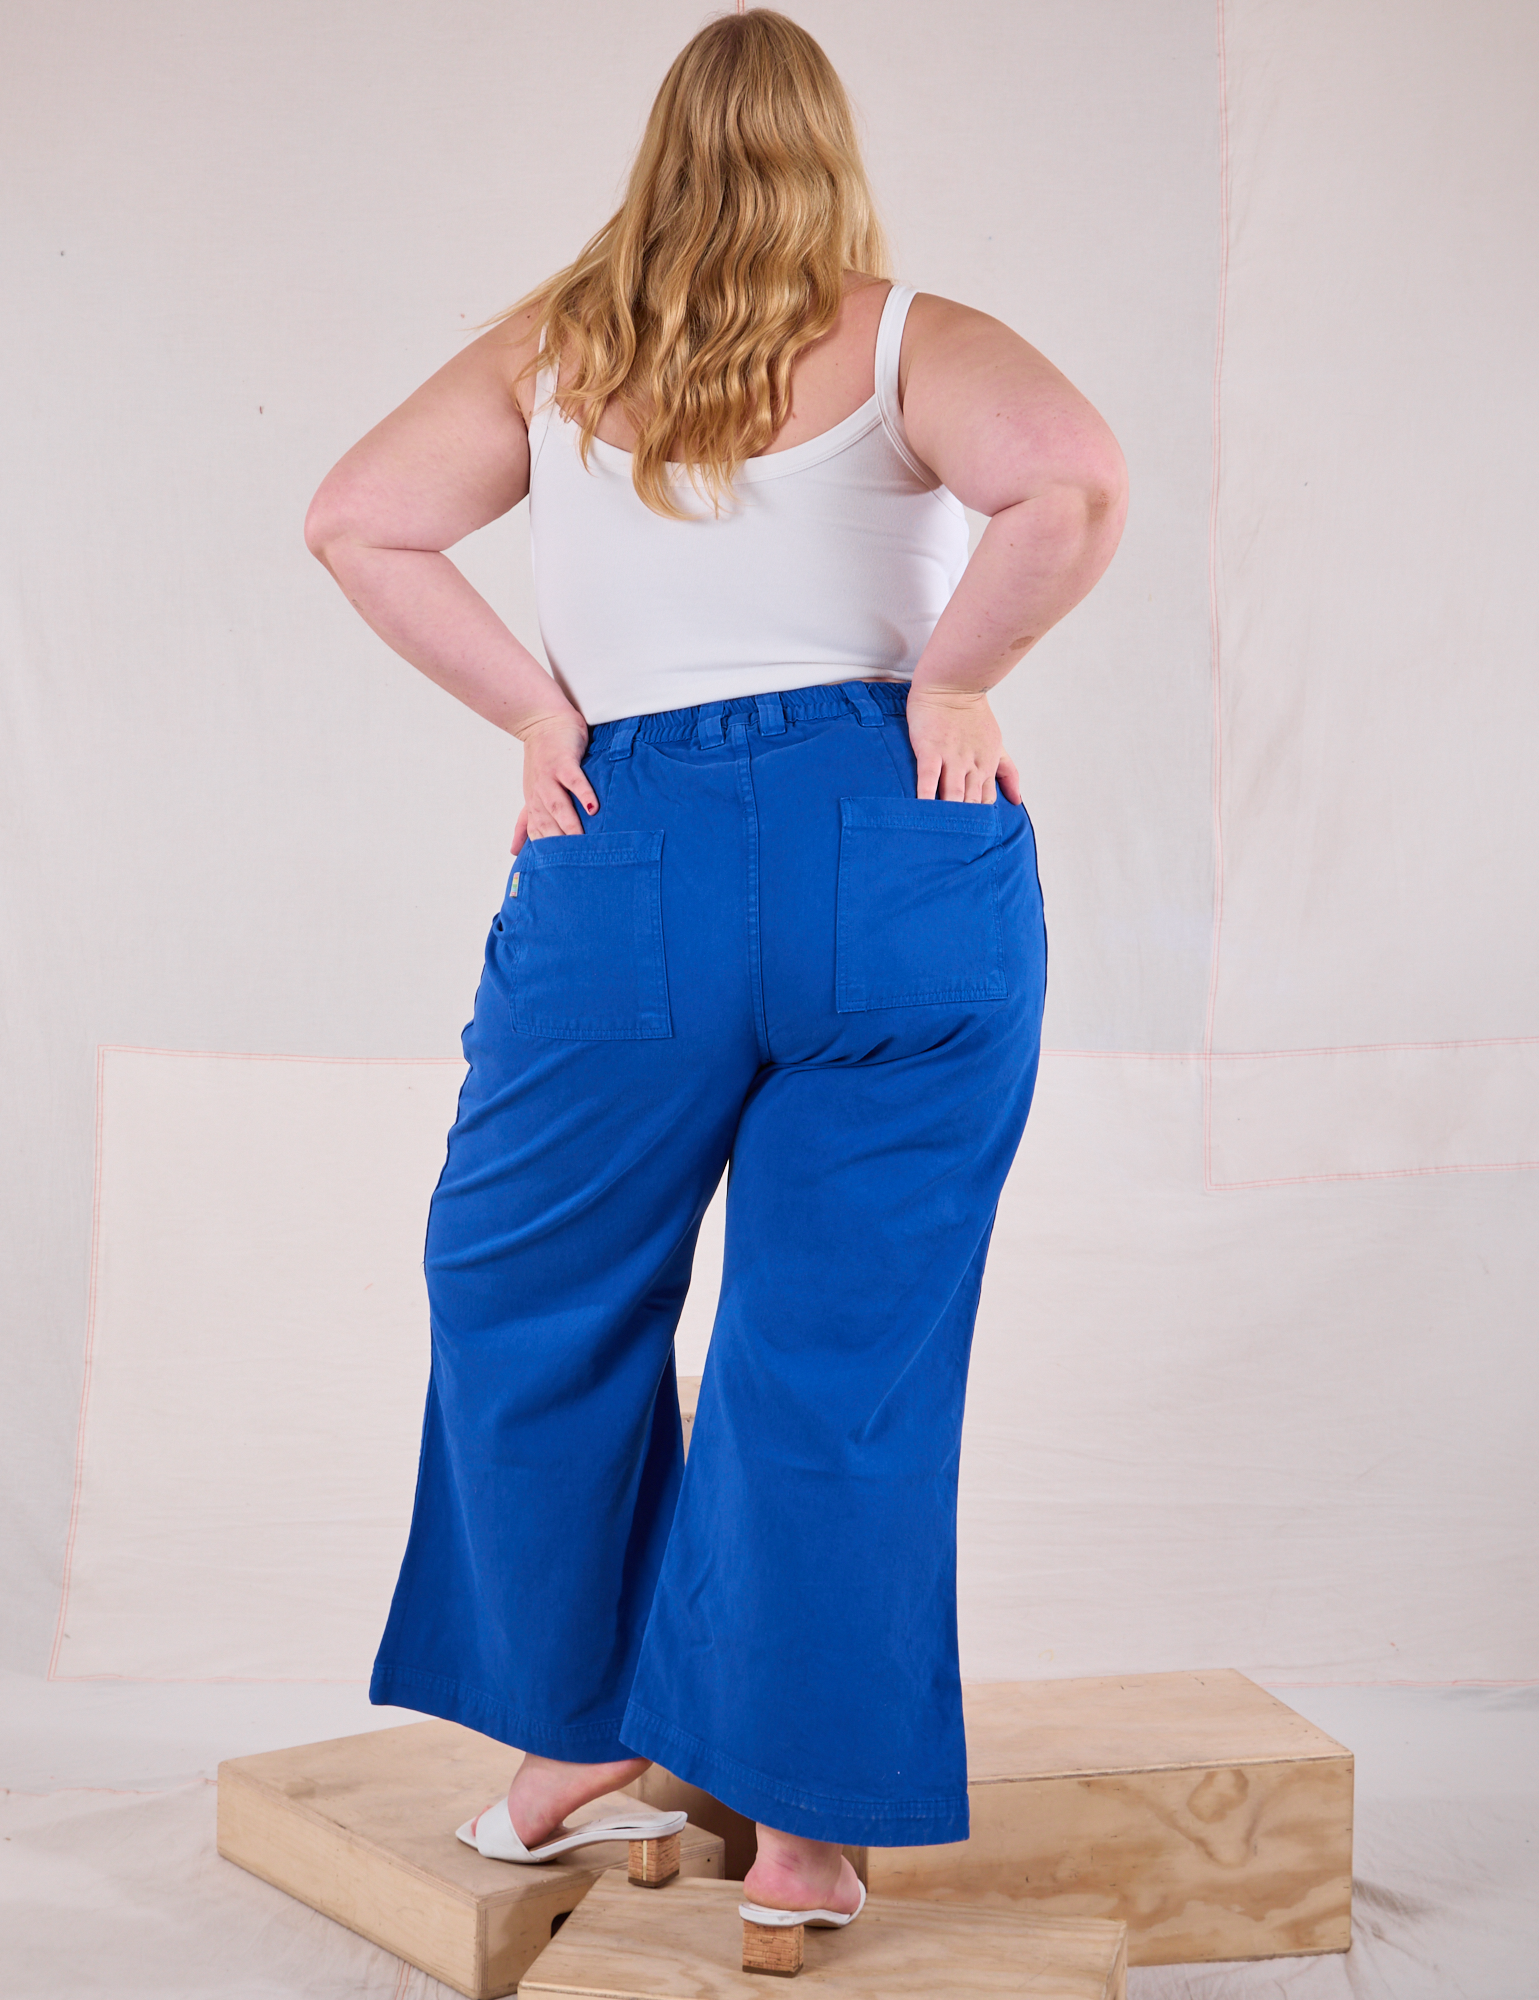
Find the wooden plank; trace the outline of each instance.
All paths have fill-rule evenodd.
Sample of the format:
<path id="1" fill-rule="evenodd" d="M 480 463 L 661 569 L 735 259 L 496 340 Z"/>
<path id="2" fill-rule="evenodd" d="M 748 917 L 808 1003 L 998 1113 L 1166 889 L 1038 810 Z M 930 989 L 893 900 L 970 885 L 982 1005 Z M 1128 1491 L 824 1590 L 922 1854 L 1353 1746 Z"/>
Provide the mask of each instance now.
<path id="1" fill-rule="evenodd" d="M 1339 1757 L 1349 1753 L 1316 1726 L 1235 1669 L 1075 1678 L 1018 1683 L 980 1683 L 963 1688 L 971 1786 L 1022 1778 L 1143 1771 L 1157 1766 L 1188 1767 Z"/>
<path id="2" fill-rule="evenodd" d="M 453 1884 L 438 1882 L 393 1854 L 373 1850 L 368 1840 L 327 1822 L 323 1815 L 298 1809 L 224 1764 L 218 1774 L 217 1843 L 219 1854 L 467 1994 L 475 1990 L 480 1938 L 476 1901 Z"/>
<path id="3" fill-rule="evenodd" d="M 971 1838 L 945 1846 L 868 1850 L 865 1878 L 874 1893 L 994 1905 L 1027 1904 L 1045 1913 L 1122 1918 L 1127 1924 L 1131 1965 L 1256 1958 L 1347 1950 L 1350 1944 L 1353 1763 L 1351 1753 L 1241 1674 L 1221 1671 L 974 1686 L 964 1690 L 970 1769 Z"/>
<path id="4" fill-rule="evenodd" d="M 741 1970 L 742 1932 L 736 1884 L 699 1880 L 677 1883 L 655 1896 L 633 1888 L 616 1872 L 604 1877 L 520 1982 L 520 2000 L 774 2000 L 781 1992 L 825 1994 L 833 2000 L 1071 2000 L 1125 2000 L 1125 1928 L 1119 1923 L 1047 1918 L 1022 1909 L 978 1909 L 872 1898 L 856 1923 L 842 1930 L 807 1930 L 804 1967 L 792 1985 Z"/>
<path id="5" fill-rule="evenodd" d="M 627 1842 L 604 1842 L 535 1867 L 488 1860 L 456 1838 L 454 1829 L 506 1790 L 522 1754 L 452 1723 L 431 1720 L 224 1762 L 218 1772 L 218 1849 L 222 1855 L 476 2000 L 510 1993 L 559 1925 L 609 1867 L 627 1864 Z M 682 1875 L 723 1875 L 721 1839 L 691 1826 L 679 1837 Z M 570 1816 L 573 1825 L 625 1809 L 632 1802 L 615 1793 Z"/>

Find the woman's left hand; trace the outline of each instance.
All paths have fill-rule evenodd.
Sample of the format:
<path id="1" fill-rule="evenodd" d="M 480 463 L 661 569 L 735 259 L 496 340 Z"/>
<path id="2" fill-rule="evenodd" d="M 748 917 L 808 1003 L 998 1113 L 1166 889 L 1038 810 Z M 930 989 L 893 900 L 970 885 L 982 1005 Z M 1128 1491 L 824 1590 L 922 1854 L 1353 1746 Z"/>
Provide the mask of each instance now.
<path id="1" fill-rule="evenodd" d="M 906 702 L 907 731 L 917 762 L 917 797 L 990 803 L 996 799 L 996 790 L 1012 803 L 1022 804 L 1017 768 L 1002 748 L 1002 734 L 985 693 L 943 688 L 911 687 Z"/>

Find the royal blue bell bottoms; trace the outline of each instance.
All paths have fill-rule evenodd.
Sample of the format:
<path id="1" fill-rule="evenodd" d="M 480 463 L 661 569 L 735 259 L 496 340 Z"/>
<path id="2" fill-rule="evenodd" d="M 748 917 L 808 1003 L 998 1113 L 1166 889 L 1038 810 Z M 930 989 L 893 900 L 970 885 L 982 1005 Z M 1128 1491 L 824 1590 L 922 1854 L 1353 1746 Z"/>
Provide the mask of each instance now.
<path id="1" fill-rule="evenodd" d="M 903 683 L 852 681 L 603 722 L 593 727 L 582 766 L 601 804 L 576 833 L 528 840 L 514 859 L 462 1046 L 469 1065 L 427 1225 L 431 1368 L 409 1540 L 371 1680 L 370 1699 L 445 1717 L 525 1750 L 580 1762 L 647 1756 L 750 1817 L 790 1833 L 867 1846 L 961 1841 L 969 1819 L 955 1611 L 956 1492 L 967 1361 L 997 1202 L 1026 1121 L 1038 1065 L 1047 951 L 1033 831 L 1021 805 L 918 799 Z M 686 1467 L 672 1348 L 701 1220 L 728 1172 L 723 1279 Z"/>

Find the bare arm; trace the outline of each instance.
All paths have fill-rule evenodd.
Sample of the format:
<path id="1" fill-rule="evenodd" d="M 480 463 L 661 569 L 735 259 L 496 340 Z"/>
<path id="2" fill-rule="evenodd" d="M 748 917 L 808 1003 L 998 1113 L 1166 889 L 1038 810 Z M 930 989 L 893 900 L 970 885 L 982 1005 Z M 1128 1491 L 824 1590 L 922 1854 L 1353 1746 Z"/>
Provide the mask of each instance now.
<path id="1" fill-rule="evenodd" d="M 919 763 L 919 796 L 992 800 L 996 777 L 1007 798 L 1020 803 L 1016 766 L 1005 756 L 986 693 L 1095 585 L 1115 553 L 1127 509 L 1127 474 L 1121 451 L 1102 417 L 1047 359 L 997 319 L 923 293 L 914 300 L 905 332 L 900 393 L 906 431 L 916 453 L 965 505 L 991 518 L 915 669 L 908 705 L 909 731 Z"/>
<path id="2" fill-rule="evenodd" d="M 914 449 L 964 503 L 992 517 L 918 665 L 907 705 L 922 797 L 992 799 L 997 782 L 1018 803 L 1019 785 L 985 695 L 990 687 L 1093 586 L 1116 548 L 1126 504 L 1126 476 L 1120 452 L 1101 418 L 1046 359 L 997 320 L 945 300 L 921 294 L 911 309 L 902 350 L 904 419 Z M 305 540 L 379 637 L 432 680 L 525 744 L 525 804 L 513 838 L 582 831 L 571 794 L 591 813 L 598 804 L 580 767 L 588 736 L 586 721 L 443 551 L 510 509 L 528 494 L 528 425 L 511 384 L 532 351 L 530 312 L 473 342 L 348 451 L 322 482 L 306 515 Z"/>
<path id="3" fill-rule="evenodd" d="M 568 791 L 591 812 L 598 804 L 579 766 L 589 736 L 586 720 L 444 552 L 467 534 L 510 511 L 529 491 L 528 426 L 511 384 L 532 347 L 529 312 L 472 342 L 354 445 L 328 474 L 309 505 L 304 539 L 372 629 L 402 657 L 488 720 L 525 743 L 525 805 L 514 836 L 515 852 L 526 835 L 582 831 Z"/>

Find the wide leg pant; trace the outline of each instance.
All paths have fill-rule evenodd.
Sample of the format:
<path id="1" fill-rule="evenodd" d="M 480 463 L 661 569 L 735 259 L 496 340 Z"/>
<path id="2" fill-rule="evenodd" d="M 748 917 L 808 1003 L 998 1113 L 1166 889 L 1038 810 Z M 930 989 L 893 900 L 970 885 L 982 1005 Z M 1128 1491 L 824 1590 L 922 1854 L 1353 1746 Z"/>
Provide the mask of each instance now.
<path id="1" fill-rule="evenodd" d="M 426 1233 L 433 1358 L 410 1537 L 371 1682 L 371 1699 L 450 1718 L 523 1749 L 586 1762 L 643 1754 L 765 1824 L 839 1842 L 904 1846 L 964 1839 L 969 1821 L 955 1621 L 955 1489 L 969 1347 L 996 1204 L 1027 1117 L 1038 1061 L 1046 950 L 1033 832 L 1021 806 L 918 799 L 901 684 L 855 682 L 607 722 L 593 728 L 583 766 L 602 804 L 580 833 L 529 840 L 514 861 L 463 1045 L 469 1065 Z M 702 1215 L 728 1169 L 724 1278 L 686 1472 L 671 1349 Z"/>

